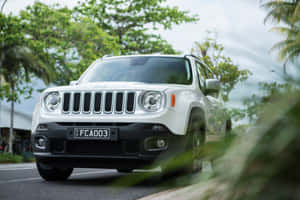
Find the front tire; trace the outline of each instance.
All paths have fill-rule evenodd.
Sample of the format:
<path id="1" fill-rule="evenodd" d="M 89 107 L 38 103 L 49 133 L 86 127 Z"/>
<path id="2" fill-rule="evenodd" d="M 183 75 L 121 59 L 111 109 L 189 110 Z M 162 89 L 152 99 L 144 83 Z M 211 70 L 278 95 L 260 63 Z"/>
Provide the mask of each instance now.
<path id="1" fill-rule="evenodd" d="M 199 115 L 195 114 L 191 116 L 187 133 L 188 141 L 187 145 L 188 159 L 189 162 L 187 164 L 185 170 L 186 171 L 190 173 L 194 173 L 202 171 L 202 162 L 203 164 L 201 157 L 200 158 L 201 149 L 204 145 L 205 141 L 205 127 L 203 118 Z"/>
<path id="2" fill-rule="evenodd" d="M 171 158 L 168 162 L 161 166 L 163 175 L 166 177 L 170 177 L 180 175 L 186 173 L 194 173 L 198 172 L 202 170 L 202 160 L 200 156 L 200 152 L 205 142 L 205 127 L 203 118 L 197 114 L 192 114 L 189 121 L 187 133 L 185 137 L 186 140 L 185 145 L 185 151 Z"/>
<path id="3" fill-rule="evenodd" d="M 73 172 L 73 168 L 55 168 L 41 162 L 37 161 L 36 165 L 39 173 L 42 178 L 47 181 L 63 181 L 68 179 L 72 173 Z"/>

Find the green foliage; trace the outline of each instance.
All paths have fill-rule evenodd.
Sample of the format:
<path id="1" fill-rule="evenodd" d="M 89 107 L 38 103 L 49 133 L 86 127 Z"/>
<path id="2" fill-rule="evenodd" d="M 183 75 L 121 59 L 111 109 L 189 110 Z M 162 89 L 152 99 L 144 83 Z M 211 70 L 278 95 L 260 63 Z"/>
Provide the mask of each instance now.
<path id="1" fill-rule="evenodd" d="M 274 101 L 263 108 L 264 114 L 261 119 L 250 132 L 249 134 L 244 134 L 236 137 L 230 148 L 221 159 L 217 160 L 215 169 L 218 176 L 205 183 L 204 187 L 199 190 L 199 184 L 188 189 L 193 195 L 184 194 L 186 199 L 227 200 L 255 200 L 262 199 L 267 200 L 294 199 L 298 199 L 298 192 L 293 192 L 298 190 L 300 184 L 299 179 L 299 172 L 300 163 L 297 158 L 300 152 L 299 146 L 300 110 L 300 90 L 298 89 L 291 92 L 287 91 L 282 91 L 282 96 L 278 97 L 275 95 Z"/>
<path id="2" fill-rule="evenodd" d="M 210 67 L 213 71 L 219 78 L 221 82 L 222 87 L 221 91 L 223 99 L 227 102 L 230 93 L 234 88 L 237 83 L 247 80 L 251 72 L 248 70 L 241 70 L 238 65 L 234 64 L 230 57 L 224 56 L 224 47 L 217 42 L 215 38 L 208 38 L 203 42 L 195 42 L 195 46 L 192 50 L 192 53 L 200 57 L 206 65 Z"/>
<path id="3" fill-rule="evenodd" d="M 180 11 L 178 7 L 174 7 L 164 6 L 165 0 L 93 0 L 89 0 L 86 2 L 82 2 L 76 9 L 81 15 L 88 16 L 92 18 L 94 22 L 98 24 L 98 26 L 112 35 L 117 37 L 118 41 L 121 46 L 121 53 L 125 54 L 144 53 L 142 54 L 159 52 L 166 54 L 173 54 L 177 53 L 167 41 L 162 39 L 160 35 L 153 34 L 153 31 L 160 29 L 158 28 L 170 29 L 175 25 L 198 21 L 198 16 L 196 15 L 191 16 L 187 11 Z"/>
<path id="4" fill-rule="evenodd" d="M 228 198 L 226 199 L 270 199 L 274 200 L 285 199 L 298 199 L 297 195 L 292 191 L 296 191 L 300 184 L 298 170 L 300 166 L 300 163 L 296 156 L 300 153 L 299 144 L 300 112 L 300 91 L 296 90 L 289 92 L 289 87 L 287 91 L 283 91 L 280 97 L 276 94 L 271 97 L 273 101 L 272 104 L 268 104 L 264 109 L 265 113 L 258 125 L 264 130 L 253 133 L 257 137 L 255 141 L 253 137 L 249 140 L 254 146 L 250 150 L 239 177 L 235 182 L 236 188 L 232 189 Z"/>
<path id="5" fill-rule="evenodd" d="M 236 135 L 242 135 L 248 132 L 252 127 L 252 125 L 248 124 L 241 124 L 237 125 L 237 126 L 233 128 L 232 132 Z"/>
<path id="6" fill-rule="evenodd" d="M 244 109 L 240 108 L 229 108 L 231 109 L 227 109 L 227 112 L 233 121 L 238 121 L 244 119 L 246 116 L 246 112 L 245 114 Z"/>
<path id="7" fill-rule="evenodd" d="M 22 163 L 23 161 L 23 157 L 18 155 L 15 155 L 11 153 L 0 153 L 0 164 L 3 163 Z"/>
<path id="8" fill-rule="evenodd" d="M 68 84 L 70 80 L 78 79 L 79 77 L 93 61 L 101 57 L 106 54 L 117 53 L 119 48 L 115 38 L 109 35 L 101 29 L 88 17 L 73 17 L 73 11 L 66 8 L 62 8 L 57 5 L 50 6 L 37 2 L 34 5 L 21 12 L 21 17 L 25 32 L 32 41 L 32 47 L 36 53 L 42 56 L 44 62 L 48 63 L 55 68 L 55 72 L 56 78 L 54 83 L 61 85 L 62 84 Z"/>
<path id="9" fill-rule="evenodd" d="M 262 90 L 263 94 L 262 96 L 256 95 L 255 94 L 250 97 L 245 99 L 243 103 L 246 107 L 245 109 L 241 109 L 241 112 L 245 114 L 244 115 L 248 117 L 249 121 L 253 123 L 262 116 L 264 109 L 264 107 L 276 101 L 280 98 L 284 97 L 285 93 L 287 92 L 292 93 L 290 92 L 296 91 L 296 88 L 292 86 L 292 85 L 288 83 L 280 84 L 276 82 L 269 83 L 265 83 L 261 82 L 260 84 L 259 82 L 260 90 Z"/>
<path id="10" fill-rule="evenodd" d="M 0 43 L 0 50 L 1 54 L 0 59 L 1 73 L 4 79 L 4 82 L 1 88 L 0 93 L 0 98 L 6 97 L 7 100 L 15 102 L 19 100 L 19 95 L 25 95 L 30 96 L 33 88 L 26 83 L 30 83 L 32 76 L 34 75 L 42 79 L 46 84 L 50 82 L 51 78 L 51 69 L 46 65 L 39 59 L 38 55 L 34 54 L 31 49 L 31 41 L 27 38 L 22 30 L 23 26 L 19 18 L 11 15 L 7 16 L 0 14 L 0 24 L 1 28 Z"/>

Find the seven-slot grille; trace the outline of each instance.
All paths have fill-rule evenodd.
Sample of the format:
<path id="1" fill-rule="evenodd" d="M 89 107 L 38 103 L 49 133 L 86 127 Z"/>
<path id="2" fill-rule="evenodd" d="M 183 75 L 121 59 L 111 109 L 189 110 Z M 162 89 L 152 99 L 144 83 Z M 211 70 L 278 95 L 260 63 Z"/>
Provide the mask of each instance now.
<path id="1" fill-rule="evenodd" d="M 131 114 L 135 112 L 136 93 L 127 91 L 119 92 L 96 92 L 63 92 L 63 103 L 62 110 L 65 114 L 69 113 L 73 113 L 77 114 L 82 113 L 87 114 L 91 113 L 106 114 L 110 114 L 114 113 L 119 114 L 126 113 Z"/>

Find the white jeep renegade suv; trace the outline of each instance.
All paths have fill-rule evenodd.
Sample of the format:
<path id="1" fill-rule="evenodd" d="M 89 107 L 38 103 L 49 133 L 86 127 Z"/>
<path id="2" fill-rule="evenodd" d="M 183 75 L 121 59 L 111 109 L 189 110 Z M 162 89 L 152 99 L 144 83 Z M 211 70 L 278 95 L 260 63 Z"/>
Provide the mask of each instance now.
<path id="1" fill-rule="evenodd" d="M 39 172 L 42 177 L 47 180 L 65 180 L 71 175 L 73 168 L 113 168 L 121 172 L 130 172 L 134 169 L 143 168 L 157 163 L 162 164 L 167 169 L 168 164 L 162 161 L 171 160 L 186 152 L 192 152 L 183 167 L 196 171 L 201 169 L 200 157 L 195 156 L 195 152 L 204 144 L 206 133 L 210 131 L 219 134 L 225 134 L 228 123 L 228 119 L 223 111 L 223 102 L 218 95 L 220 84 L 210 69 L 203 64 L 200 59 L 192 55 L 181 56 L 142 55 L 138 56 L 126 56 L 103 58 L 95 61 L 77 81 L 71 82 L 70 86 L 55 87 L 47 89 L 42 93 L 39 104 L 35 108 L 32 125 L 32 142 Z"/>

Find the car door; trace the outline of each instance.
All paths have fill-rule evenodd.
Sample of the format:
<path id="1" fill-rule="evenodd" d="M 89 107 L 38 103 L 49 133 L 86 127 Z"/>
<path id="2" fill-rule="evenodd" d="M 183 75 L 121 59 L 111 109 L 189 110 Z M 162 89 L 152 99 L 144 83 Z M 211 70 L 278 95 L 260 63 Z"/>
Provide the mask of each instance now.
<path id="1" fill-rule="evenodd" d="M 212 109 L 213 114 L 214 112 L 214 116 L 212 120 L 214 125 L 214 129 L 213 127 L 215 133 L 221 134 L 225 131 L 224 127 L 226 123 L 226 118 L 227 120 L 225 109 L 224 102 L 220 94 L 220 90 L 219 92 L 207 94 L 207 98 L 208 98 L 213 108 Z M 205 66 L 202 67 L 205 67 L 206 75 L 208 79 L 217 79 L 217 78 L 209 67 Z"/>
<path id="2" fill-rule="evenodd" d="M 205 106 L 206 116 L 207 126 L 207 130 L 210 132 L 215 132 L 215 118 L 214 120 L 215 113 L 216 108 L 213 101 L 209 97 L 205 95 L 205 80 L 207 79 L 207 75 L 205 71 L 205 69 L 200 62 L 196 61 L 197 72 L 198 76 L 199 84 L 199 88 L 202 92 L 204 98 L 203 99 Z"/>

